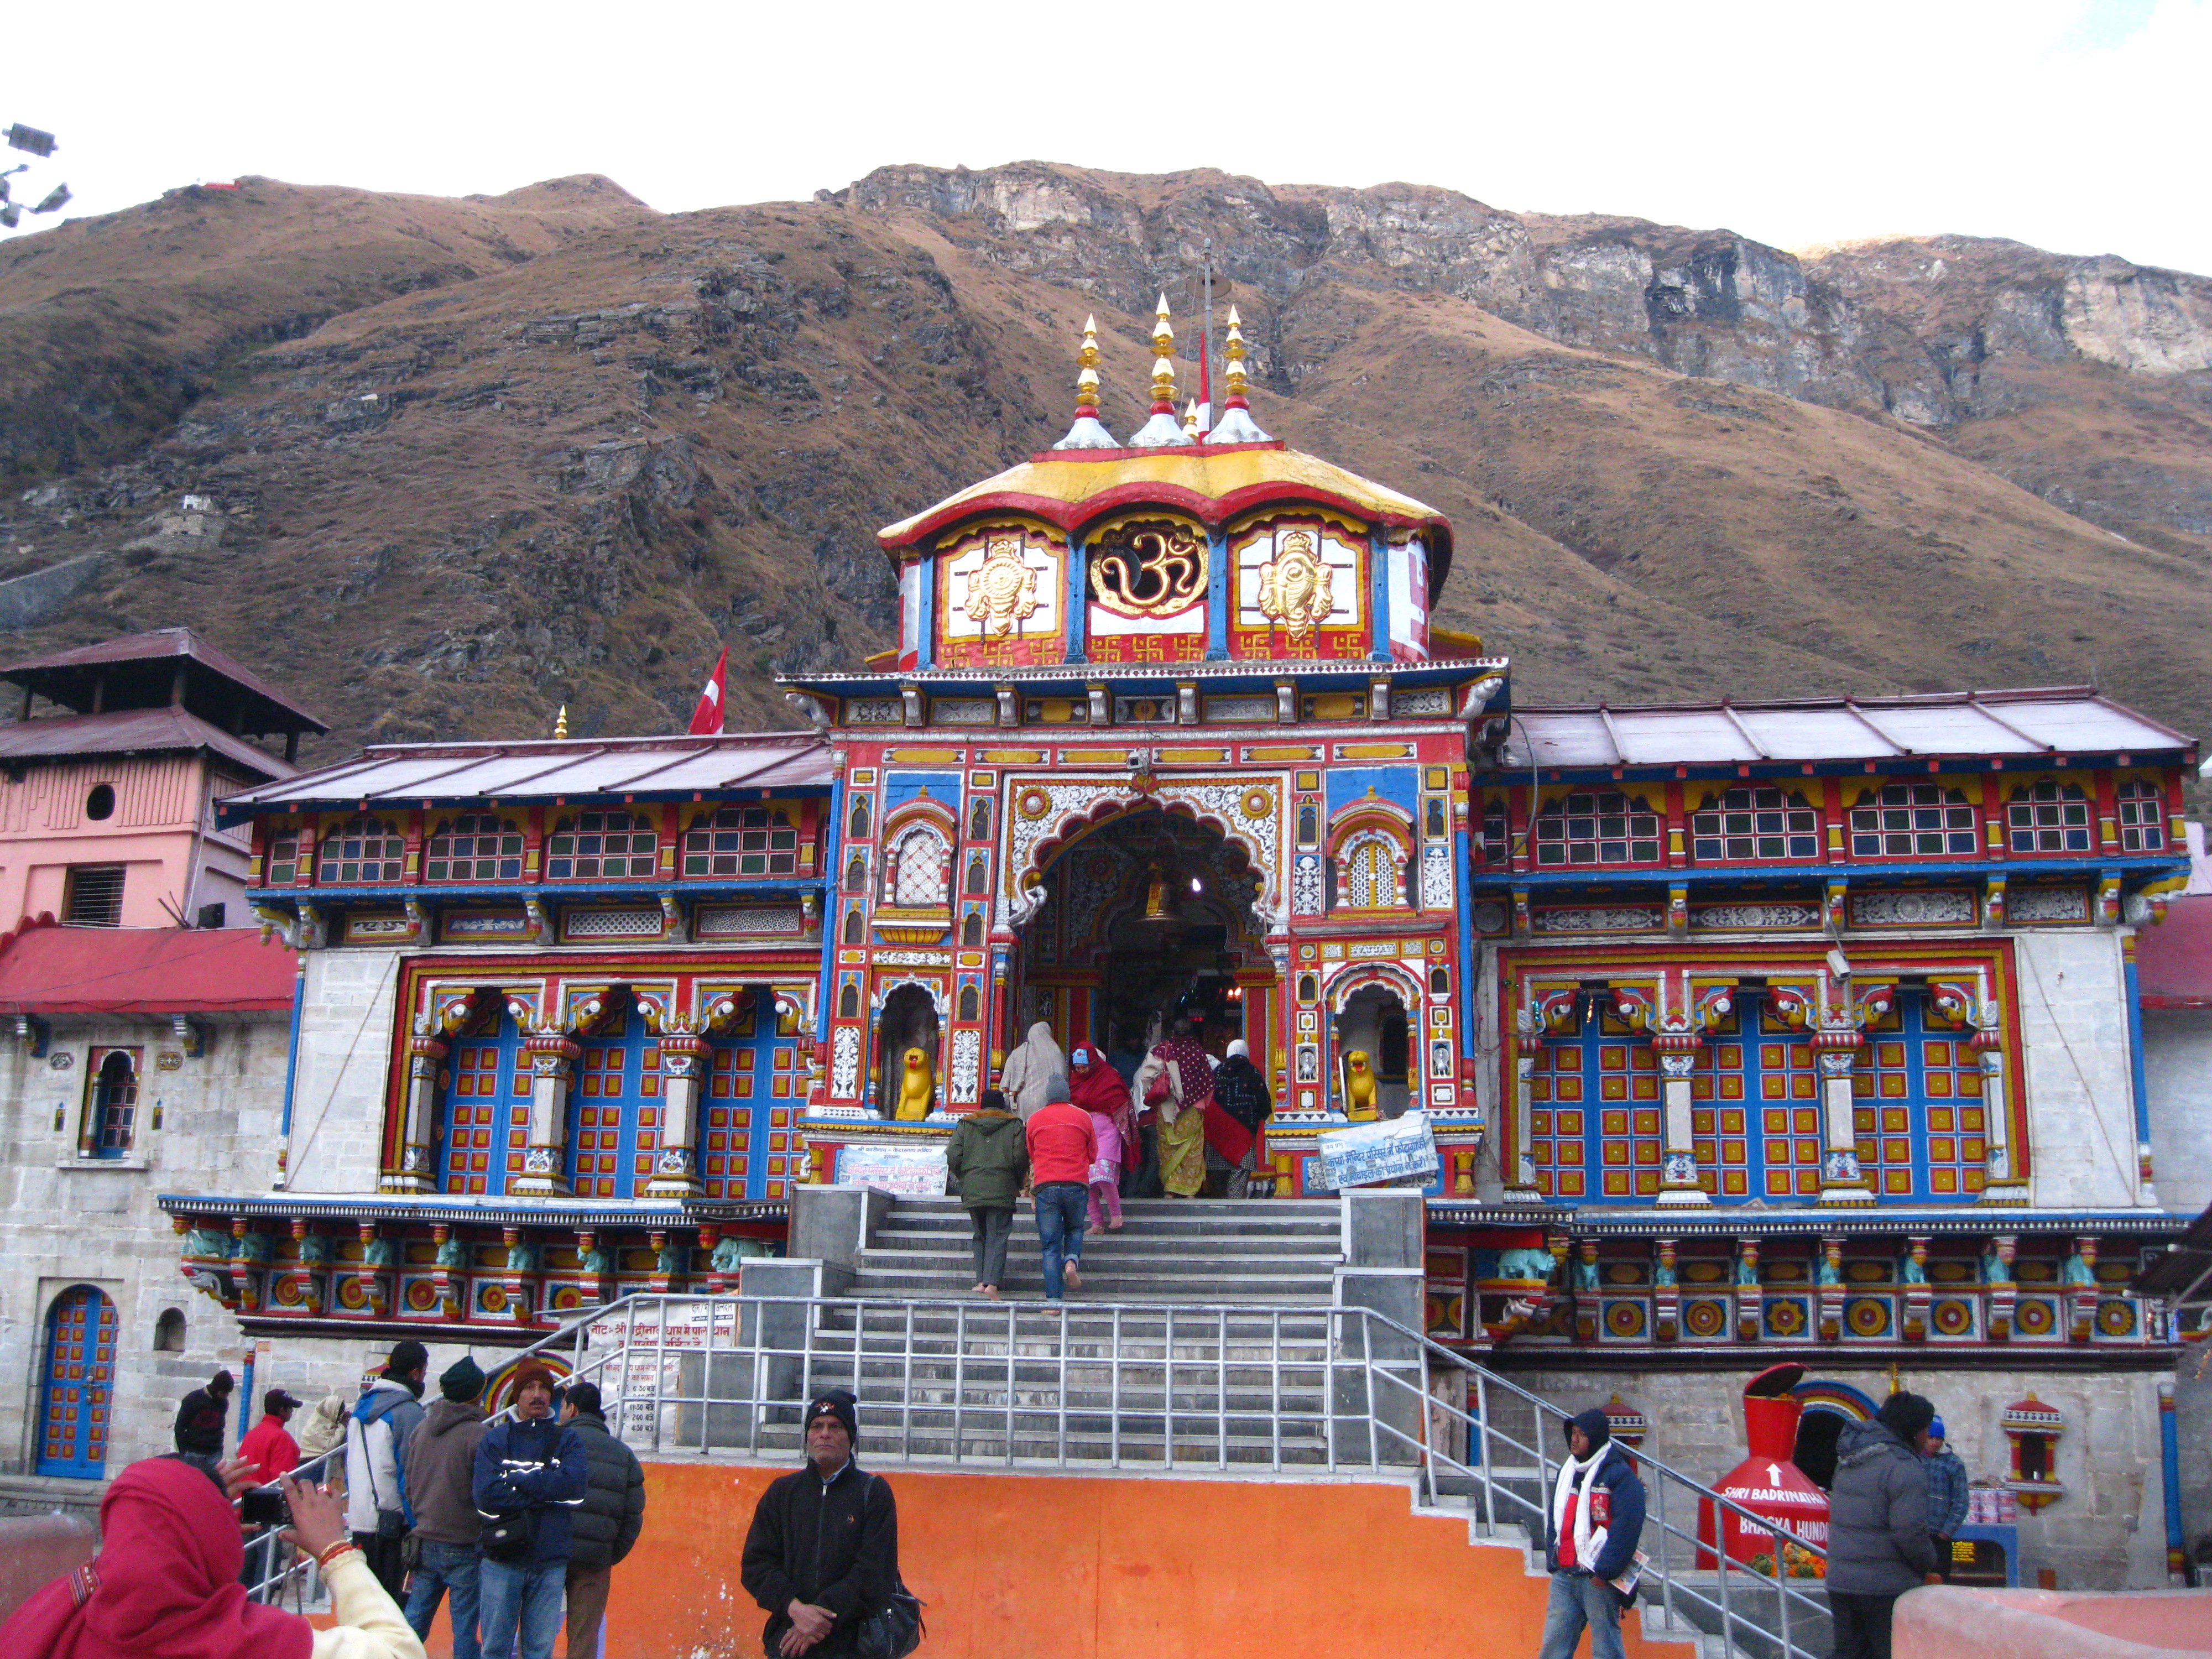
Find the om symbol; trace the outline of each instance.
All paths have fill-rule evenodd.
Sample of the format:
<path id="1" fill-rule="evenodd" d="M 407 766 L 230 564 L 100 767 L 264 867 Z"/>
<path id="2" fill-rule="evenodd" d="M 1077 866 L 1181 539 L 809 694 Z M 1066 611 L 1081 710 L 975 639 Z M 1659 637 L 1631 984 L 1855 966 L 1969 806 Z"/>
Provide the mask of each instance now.
<path id="1" fill-rule="evenodd" d="M 1158 617 L 1182 611 L 1202 594 L 1206 587 L 1208 550 L 1204 543 L 1176 525 L 1135 526 L 1102 545 L 1091 556 L 1091 586 L 1097 601 L 1110 611 L 1128 617 Z"/>

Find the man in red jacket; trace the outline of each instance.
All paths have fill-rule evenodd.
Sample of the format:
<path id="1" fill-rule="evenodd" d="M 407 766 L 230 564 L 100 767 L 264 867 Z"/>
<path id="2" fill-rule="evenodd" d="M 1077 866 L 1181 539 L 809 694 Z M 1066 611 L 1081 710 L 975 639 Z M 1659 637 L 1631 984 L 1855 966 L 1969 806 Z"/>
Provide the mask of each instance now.
<path id="1" fill-rule="evenodd" d="M 1066 1078 L 1054 1077 L 1045 1090 L 1047 1103 L 1032 1114 L 1025 1127 L 1047 1299 L 1062 1300 L 1063 1289 L 1080 1289 L 1079 1261 L 1087 1216 L 1089 1170 L 1097 1156 L 1097 1135 L 1088 1112 L 1072 1105 Z"/>
<path id="2" fill-rule="evenodd" d="M 301 1453 L 286 1425 L 302 1401 L 281 1389 L 270 1389 L 264 1395 L 264 1417 L 241 1440 L 236 1455 L 251 1467 L 257 1482 L 267 1482 L 289 1473 L 299 1463 Z"/>

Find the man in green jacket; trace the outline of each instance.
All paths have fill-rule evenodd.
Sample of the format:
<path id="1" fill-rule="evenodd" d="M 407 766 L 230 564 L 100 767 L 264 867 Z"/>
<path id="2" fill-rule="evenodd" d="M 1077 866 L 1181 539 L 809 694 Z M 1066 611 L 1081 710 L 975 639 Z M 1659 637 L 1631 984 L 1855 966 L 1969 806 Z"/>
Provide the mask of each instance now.
<path id="1" fill-rule="evenodd" d="M 1002 1090 L 986 1089 L 980 1109 L 963 1117 L 954 1128 L 947 1154 L 947 1170 L 974 1227 L 978 1294 L 998 1298 L 1015 1207 L 1028 1171 L 1028 1155 L 1022 1122 L 1009 1109 Z"/>

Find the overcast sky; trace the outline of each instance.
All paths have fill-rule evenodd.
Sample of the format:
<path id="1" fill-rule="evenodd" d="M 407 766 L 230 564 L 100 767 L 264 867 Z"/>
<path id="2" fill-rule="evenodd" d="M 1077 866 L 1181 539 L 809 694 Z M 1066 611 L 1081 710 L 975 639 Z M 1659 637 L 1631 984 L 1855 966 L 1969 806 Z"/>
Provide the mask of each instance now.
<path id="1" fill-rule="evenodd" d="M 1453 188 L 1509 210 L 1614 212 L 1699 228 L 1723 226 L 1786 248 L 1892 233 L 1966 233 L 2212 273 L 2206 105 L 2212 73 L 2212 0 L 1857 0 L 1856 4 L 1491 3 L 1185 6 L 607 3 L 325 5 L 27 1 L 11 9 L 0 117 L 56 131 L 64 149 L 15 185 L 19 198 L 65 179 L 80 212 L 107 212 L 179 185 L 244 173 L 433 194 L 495 193 L 550 176 L 602 172 L 662 210 L 807 197 L 892 161 L 983 166 L 1030 157 L 1143 173 L 1207 164 L 1274 181 L 1362 185 L 1400 179 Z"/>

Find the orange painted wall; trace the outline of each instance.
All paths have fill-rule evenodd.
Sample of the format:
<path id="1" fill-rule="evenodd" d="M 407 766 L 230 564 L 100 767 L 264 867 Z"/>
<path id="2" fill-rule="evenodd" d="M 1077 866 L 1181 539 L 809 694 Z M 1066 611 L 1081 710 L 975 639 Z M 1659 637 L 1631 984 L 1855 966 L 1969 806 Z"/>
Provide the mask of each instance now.
<path id="1" fill-rule="evenodd" d="M 1547 1582 L 1524 1575 L 1517 1552 L 1468 1545 L 1465 1522 L 1414 1516 L 1404 1486 L 896 1472 L 905 1582 L 927 1603 L 924 1659 L 1118 1659 L 1195 1654 L 1215 1659 L 1463 1659 L 1470 1651 L 1532 1656 L 1538 1648 Z M 737 1581 L 743 1541 L 758 1495 L 785 1468 L 648 1463 L 647 1525 L 638 1547 L 612 1576 L 607 1659 L 682 1659 L 760 1655 L 763 1615 Z M 1633 1615 L 1626 1623 L 1629 1653 L 1680 1656 L 1685 1646 L 1644 1647 Z M 442 1609 L 431 1651 L 450 1653 Z"/>

